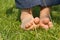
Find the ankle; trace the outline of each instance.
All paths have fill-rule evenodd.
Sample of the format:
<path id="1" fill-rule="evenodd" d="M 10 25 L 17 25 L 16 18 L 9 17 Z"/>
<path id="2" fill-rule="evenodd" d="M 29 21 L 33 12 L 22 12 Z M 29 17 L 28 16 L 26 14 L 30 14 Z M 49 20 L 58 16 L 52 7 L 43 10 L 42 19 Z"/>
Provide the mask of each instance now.
<path id="1" fill-rule="evenodd" d="M 49 17 L 50 15 L 50 8 L 48 7 L 42 7 L 40 13 L 40 18 L 45 17 Z"/>
<path id="2" fill-rule="evenodd" d="M 32 15 L 32 10 L 28 9 L 22 9 L 21 12 L 21 18 L 20 16 L 21 20 L 22 20 L 27 17 L 31 17 L 29 16 Z"/>

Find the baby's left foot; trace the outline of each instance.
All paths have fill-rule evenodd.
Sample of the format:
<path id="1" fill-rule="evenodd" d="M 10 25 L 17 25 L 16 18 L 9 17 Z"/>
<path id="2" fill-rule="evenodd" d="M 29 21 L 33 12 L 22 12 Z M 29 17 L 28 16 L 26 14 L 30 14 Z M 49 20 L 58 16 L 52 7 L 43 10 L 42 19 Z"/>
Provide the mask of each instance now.
<path id="1" fill-rule="evenodd" d="M 50 16 L 43 16 L 45 17 L 41 17 L 40 20 L 40 26 L 43 28 L 48 29 L 52 27 L 53 25 L 49 17 Z"/>

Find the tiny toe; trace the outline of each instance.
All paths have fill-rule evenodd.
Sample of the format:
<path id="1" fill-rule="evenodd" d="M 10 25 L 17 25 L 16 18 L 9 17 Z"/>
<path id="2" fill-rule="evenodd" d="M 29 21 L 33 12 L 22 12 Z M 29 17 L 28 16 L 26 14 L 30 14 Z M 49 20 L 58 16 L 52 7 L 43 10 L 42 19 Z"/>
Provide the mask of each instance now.
<path id="1" fill-rule="evenodd" d="M 28 26 L 32 26 L 31 22 L 30 24 L 29 22 Z"/>
<path id="2" fill-rule="evenodd" d="M 25 27 L 26 29 L 29 28 L 28 24 L 26 24 Z"/>
<path id="3" fill-rule="evenodd" d="M 27 28 L 28 28 L 33 24 L 29 23 L 24 26 Z"/>
<path id="4" fill-rule="evenodd" d="M 31 24 L 29 28 L 26 30 L 34 30 L 36 25 L 35 24 L 33 21 L 32 24 L 30 23 Z"/>
<path id="5" fill-rule="evenodd" d="M 28 30 L 32 30 L 33 29 L 33 25 L 28 28 L 26 29 Z"/>
<path id="6" fill-rule="evenodd" d="M 27 30 L 28 30 L 32 29 L 33 21 L 32 19 L 28 24 L 25 25 L 27 26 L 25 26 Z"/>
<path id="7" fill-rule="evenodd" d="M 49 28 L 52 28 L 53 27 L 53 23 L 51 22 L 48 23 Z"/>

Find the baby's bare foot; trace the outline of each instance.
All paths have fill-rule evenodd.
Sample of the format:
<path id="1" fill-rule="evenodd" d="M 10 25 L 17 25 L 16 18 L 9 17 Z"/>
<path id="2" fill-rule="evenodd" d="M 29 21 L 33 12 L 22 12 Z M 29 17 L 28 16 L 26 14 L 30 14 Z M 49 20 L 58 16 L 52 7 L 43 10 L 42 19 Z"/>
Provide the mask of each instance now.
<path id="1" fill-rule="evenodd" d="M 26 30 L 30 30 L 34 28 L 35 24 L 34 23 L 34 19 L 32 15 L 28 15 L 30 16 L 24 18 L 22 21 L 21 28 L 24 28 Z"/>
<path id="2" fill-rule="evenodd" d="M 44 19 L 40 19 L 40 27 L 47 29 L 51 28 L 53 25 L 49 18 L 42 18 Z"/>
<path id="3" fill-rule="evenodd" d="M 35 24 L 34 23 L 34 17 L 32 15 L 32 9 L 22 9 L 21 12 L 21 22 L 22 20 L 21 28 L 26 29 L 24 30 L 29 30 L 34 29 Z"/>

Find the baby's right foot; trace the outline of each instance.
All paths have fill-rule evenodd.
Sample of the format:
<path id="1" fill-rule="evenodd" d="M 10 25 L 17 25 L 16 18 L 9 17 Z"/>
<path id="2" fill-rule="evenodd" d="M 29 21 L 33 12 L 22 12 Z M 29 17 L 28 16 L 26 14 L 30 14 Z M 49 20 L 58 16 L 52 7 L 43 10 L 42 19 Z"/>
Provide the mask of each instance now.
<path id="1" fill-rule="evenodd" d="M 34 28 L 33 26 L 36 25 L 34 23 L 34 19 L 31 15 L 31 17 L 27 17 L 22 20 L 21 28 L 24 28 L 26 30 L 30 30 Z"/>
<path id="2" fill-rule="evenodd" d="M 32 17 L 32 13 L 30 9 L 28 10 L 29 9 L 25 10 L 22 10 L 21 13 L 21 22 L 22 20 L 21 28 L 25 29 L 26 30 L 33 30 L 35 25 L 33 15 Z"/>

